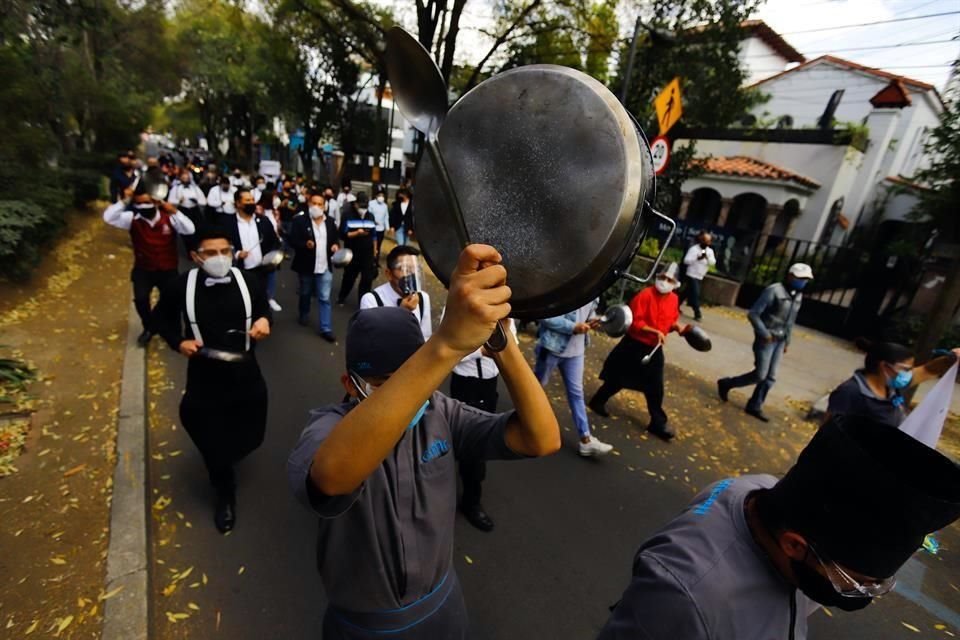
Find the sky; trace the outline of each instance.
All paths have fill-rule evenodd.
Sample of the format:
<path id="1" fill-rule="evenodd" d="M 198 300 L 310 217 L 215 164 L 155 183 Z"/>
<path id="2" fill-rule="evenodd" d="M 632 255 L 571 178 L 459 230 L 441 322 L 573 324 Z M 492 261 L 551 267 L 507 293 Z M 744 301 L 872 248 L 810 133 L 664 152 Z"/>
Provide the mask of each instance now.
<path id="1" fill-rule="evenodd" d="M 949 65 L 960 53 L 960 40 L 955 39 L 960 32 L 960 0 L 767 0 L 754 17 L 763 20 L 809 59 L 828 53 L 860 63 L 930 83 L 942 90 L 949 76 Z M 491 41 L 477 30 L 490 27 L 490 6 L 494 0 L 469 0 L 464 11 L 461 36 L 458 46 L 458 61 L 476 62 L 484 55 Z M 372 0 L 376 3 L 391 6 L 406 25 L 415 26 L 413 3 L 408 0 Z M 621 33 L 626 38 L 632 31 L 632 17 L 636 13 L 629 8 L 643 3 L 623 2 Z M 823 30 L 828 28 L 895 19 L 897 23 Z M 955 15 L 900 21 L 907 18 L 955 11 Z M 907 45 L 883 49 L 865 49 L 878 45 Z M 923 45 L 914 44 L 930 41 L 938 43 Z M 807 33 L 796 33 L 816 29 Z"/>

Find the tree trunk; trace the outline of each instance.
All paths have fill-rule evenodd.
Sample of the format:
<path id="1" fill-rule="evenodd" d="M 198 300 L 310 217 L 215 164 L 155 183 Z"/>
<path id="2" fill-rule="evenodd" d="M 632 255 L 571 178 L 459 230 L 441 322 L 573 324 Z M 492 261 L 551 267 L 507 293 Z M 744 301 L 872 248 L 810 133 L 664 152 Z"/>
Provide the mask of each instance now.
<path id="1" fill-rule="evenodd" d="M 945 333 L 951 328 L 957 309 L 958 301 L 960 301 L 960 257 L 954 255 L 953 260 L 946 277 L 942 291 L 927 317 L 927 322 L 917 339 L 914 351 L 917 362 L 923 362 L 930 359 L 931 353 Z M 955 254 L 960 247 L 954 247 Z"/>

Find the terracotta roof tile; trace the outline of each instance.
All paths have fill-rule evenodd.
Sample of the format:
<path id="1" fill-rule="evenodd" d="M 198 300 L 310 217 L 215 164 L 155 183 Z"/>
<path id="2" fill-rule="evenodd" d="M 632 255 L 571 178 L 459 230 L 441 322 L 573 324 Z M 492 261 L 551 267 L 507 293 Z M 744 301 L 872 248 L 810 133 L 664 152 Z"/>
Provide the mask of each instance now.
<path id="1" fill-rule="evenodd" d="M 704 168 L 707 174 L 722 175 L 793 182 L 806 187 L 819 188 L 820 184 L 816 181 L 810 178 L 770 163 L 746 156 L 732 156 L 728 157 L 713 157 L 697 160 Z"/>
<path id="2" fill-rule="evenodd" d="M 908 92 L 899 79 L 893 79 L 887 86 L 882 89 L 869 100 L 872 106 L 876 108 L 903 108 L 912 104 L 912 102 Z"/>
<path id="3" fill-rule="evenodd" d="M 740 28 L 756 36 L 785 59 L 790 62 L 796 62 L 801 63 L 806 61 L 805 57 L 785 40 L 782 36 L 771 28 L 763 20 L 746 20 L 740 23 Z"/>

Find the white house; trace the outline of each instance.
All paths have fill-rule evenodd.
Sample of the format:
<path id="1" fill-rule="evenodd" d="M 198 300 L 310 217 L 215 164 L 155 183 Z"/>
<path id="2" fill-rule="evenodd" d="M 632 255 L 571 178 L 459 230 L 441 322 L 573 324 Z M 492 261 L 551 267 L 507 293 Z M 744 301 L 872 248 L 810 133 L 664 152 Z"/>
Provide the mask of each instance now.
<path id="1" fill-rule="evenodd" d="M 787 65 L 799 61 L 789 46 L 766 25 L 752 21 L 744 24 L 748 34 L 741 47 L 741 58 L 755 87 L 769 96 L 769 100 L 755 108 L 745 125 L 761 120 L 775 125 L 774 129 L 731 130 L 719 132 L 690 132 L 706 162 L 707 174 L 684 184 L 684 202 L 679 217 L 721 226 L 733 223 L 762 234 L 839 244 L 855 226 L 878 219 L 902 221 L 912 206 L 912 197 L 888 197 L 888 187 L 895 183 L 903 184 L 927 162 L 923 149 L 929 130 L 936 126 L 944 104 L 932 85 L 832 56 L 822 56 L 786 69 Z M 751 211 L 763 210 L 763 214 L 720 216 L 723 209 L 736 214 L 749 199 Z"/>

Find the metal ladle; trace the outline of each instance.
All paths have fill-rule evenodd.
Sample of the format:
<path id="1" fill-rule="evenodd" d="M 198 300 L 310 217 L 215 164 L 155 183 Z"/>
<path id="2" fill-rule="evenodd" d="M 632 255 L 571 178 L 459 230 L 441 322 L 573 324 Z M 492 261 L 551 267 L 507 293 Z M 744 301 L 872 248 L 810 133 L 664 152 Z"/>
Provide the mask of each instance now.
<path id="1" fill-rule="evenodd" d="M 464 222 L 462 210 L 439 147 L 438 134 L 448 111 L 448 91 L 439 70 L 428 52 L 411 34 L 399 27 L 392 27 L 387 34 L 386 64 L 390 83 L 397 106 L 405 118 L 425 136 L 426 149 L 434 166 L 449 209 L 449 221 L 455 230 L 461 249 L 470 244 L 469 234 Z M 485 346 L 492 351 L 502 351 L 507 345 L 507 335 L 499 323 Z"/>
<path id="2" fill-rule="evenodd" d="M 663 343 L 659 343 L 651 352 L 644 356 L 641 360 L 641 365 L 647 365 L 652 359 L 654 355 L 661 347 Z"/>

